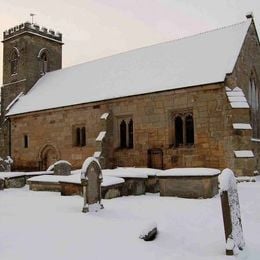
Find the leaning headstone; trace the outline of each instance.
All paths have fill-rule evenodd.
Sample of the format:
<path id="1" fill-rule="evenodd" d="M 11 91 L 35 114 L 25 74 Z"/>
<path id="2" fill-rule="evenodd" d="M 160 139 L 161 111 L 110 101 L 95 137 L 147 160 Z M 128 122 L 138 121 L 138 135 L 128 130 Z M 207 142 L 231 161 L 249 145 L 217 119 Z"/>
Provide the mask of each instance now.
<path id="1" fill-rule="evenodd" d="M 152 241 L 156 238 L 157 232 L 157 227 L 156 223 L 151 223 L 145 227 L 142 231 L 139 237 L 139 238 L 144 240 L 145 241 Z"/>
<path id="2" fill-rule="evenodd" d="M 104 207 L 101 203 L 101 190 L 102 176 L 102 172 L 101 167 L 97 159 L 93 157 L 88 157 L 83 164 L 81 172 L 81 183 L 83 187 L 83 191 L 84 205 L 82 211 L 82 212 L 86 213 L 87 212 L 98 211 Z"/>
<path id="3" fill-rule="evenodd" d="M 11 157 L 9 156 L 7 156 L 6 159 L 2 159 L 0 156 L 0 172 L 11 172 L 11 166 L 13 163 L 13 161 Z"/>
<path id="4" fill-rule="evenodd" d="M 230 169 L 225 169 L 219 176 L 219 184 L 221 200 L 223 218 L 224 224 L 226 243 L 226 255 L 232 255 L 237 254 L 244 249 L 245 245 L 245 240 L 244 242 L 243 234 L 240 209 L 239 200 L 237 189 L 236 179 L 233 173 Z"/>
<path id="5" fill-rule="evenodd" d="M 54 165 L 54 175 L 71 175 L 71 165 L 68 161 L 62 160 L 55 162 Z"/>
<path id="6" fill-rule="evenodd" d="M 3 190 L 4 188 L 4 179 L 0 178 L 0 190 Z"/>
<path id="7" fill-rule="evenodd" d="M 0 156 L 0 172 L 5 172 L 5 168 L 4 161 Z"/>

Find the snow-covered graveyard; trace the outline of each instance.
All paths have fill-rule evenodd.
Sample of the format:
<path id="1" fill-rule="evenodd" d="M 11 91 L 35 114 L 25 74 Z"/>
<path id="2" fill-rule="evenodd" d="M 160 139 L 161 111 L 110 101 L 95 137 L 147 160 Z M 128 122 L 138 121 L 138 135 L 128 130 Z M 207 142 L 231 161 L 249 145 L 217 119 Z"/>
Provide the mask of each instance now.
<path id="1" fill-rule="evenodd" d="M 242 182 L 238 184 L 238 192 L 240 203 L 243 230 L 246 247 L 238 256 L 226 256 L 226 247 L 220 196 L 219 194 L 209 199 L 189 199 L 174 197 L 160 197 L 159 193 L 134 196 L 126 196 L 110 199 L 102 199 L 103 209 L 97 212 L 82 213 L 83 200 L 82 196 L 60 196 L 59 192 L 30 191 L 28 185 L 22 188 L 11 188 L 0 191 L 0 259 L 7 260 L 53 259 L 57 260 L 76 259 L 135 259 L 139 260 L 154 259 L 182 259 L 187 260 L 208 259 L 212 260 L 223 259 L 260 259 L 260 240 L 258 236 L 260 232 L 260 177 L 256 176 L 256 182 Z M 146 242 L 139 237 L 147 227 L 157 226 L 158 232 L 156 239 L 152 241 Z M 107 175 L 104 179 L 108 182 L 114 181 L 115 177 L 109 179 Z M 0 173 L 4 175 L 19 175 L 19 173 Z M 127 169 L 122 175 L 132 172 Z M 68 178 L 76 178 L 76 173 Z M 43 178 L 51 179 L 50 174 Z M 32 176 L 38 173 L 27 173 Z M 151 170 L 146 170 L 151 174 Z"/>

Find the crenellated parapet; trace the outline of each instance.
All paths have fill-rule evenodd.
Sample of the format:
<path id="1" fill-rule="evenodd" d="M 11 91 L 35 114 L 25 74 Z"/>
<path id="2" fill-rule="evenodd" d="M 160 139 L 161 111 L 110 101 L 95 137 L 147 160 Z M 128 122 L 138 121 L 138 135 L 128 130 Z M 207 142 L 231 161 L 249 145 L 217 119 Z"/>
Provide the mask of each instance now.
<path id="1" fill-rule="evenodd" d="M 41 36 L 46 37 L 52 40 L 59 41 L 57 42 L 62 42 L 62 33 L 52 30 L 54 29 L 49 29 L 43 26 L 39 26 L 38 24 L 29 22 L 25 22 L 15 26 L 3 32 L 3 42 L 12 38 L 16 36 L 20 35 L 24 33 L 28 33 L 37 34 Z"/>

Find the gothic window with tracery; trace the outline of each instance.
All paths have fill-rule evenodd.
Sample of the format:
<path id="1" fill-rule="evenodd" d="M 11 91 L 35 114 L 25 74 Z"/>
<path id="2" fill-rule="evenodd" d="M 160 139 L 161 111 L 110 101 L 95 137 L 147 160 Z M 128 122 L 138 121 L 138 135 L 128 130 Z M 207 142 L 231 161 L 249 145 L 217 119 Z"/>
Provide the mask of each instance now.
<path id="1" fill-rule="evenodd" d="M 19 54 L 17 49 L 15 48 L 14 48 L 11 53 L 10 58 L 10 69 L 11 75 L 17 74 L 18 72 L 18 64 Z"/>
<path id="2" fill-rule="evenodd" d="M 129 148 L 129 149 L 133 148 L 134 139 L 133 132 L 133 120 L 131 117 L 127 117 L 125 118 L 121 118 L 119 121 L 119 147 L 122 148 Z"/>
<path id="3" fill-rule="evenodd" d="M 173 116 L 173 133 L 174 131 L 173 137 L 173 141 L 174 147 L 190 146 L 194 144 L 194 124 L 193 117 L 192 113 L 178 113 Z"/>
<path id="4" fill-rule="evenodd" d="M 260 126 L 259 111 L 260 95 L 259 90 L 256 85 L 255 80 L 254 78 L 251 78 L 249 82 L 248 93 L 248 102 L 250 106 L 251 110 L 251 114 L 250 115 L 251 119 L 251 123 L 253 131 L 253 137 L 256 138 L 260 138 L 260 129 L 259 124 Z"/>
<path id="5" fill-rule="evenodd" d="M 48 72 L 48 56 L 46 52 L 43 52 L 40 57 L 40 68 L 41 74 L 44 74 Z"/>

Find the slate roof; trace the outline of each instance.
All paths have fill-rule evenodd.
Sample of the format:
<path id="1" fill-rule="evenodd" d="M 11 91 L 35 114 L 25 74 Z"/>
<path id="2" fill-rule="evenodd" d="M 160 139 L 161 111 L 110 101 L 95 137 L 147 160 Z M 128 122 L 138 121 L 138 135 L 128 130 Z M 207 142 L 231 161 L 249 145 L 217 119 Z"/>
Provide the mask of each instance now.
<path id="1" fill-rule="evenodd" d="M 80 104 L 148 93 L 171 90 L 224 81 L 226 74 L 232 72 L 239 54 L 247 32 L 253 19 L 247 19 L 246 21 L 233 25 L 177 40 L 162 43 L 142 48 L 84 63 L 78 65 L 48 73 L 40 79 L 30 91 L 25 95 L 20 97 L 18 102 L 15 103 L 7 115 L 12 115 Z"/>

